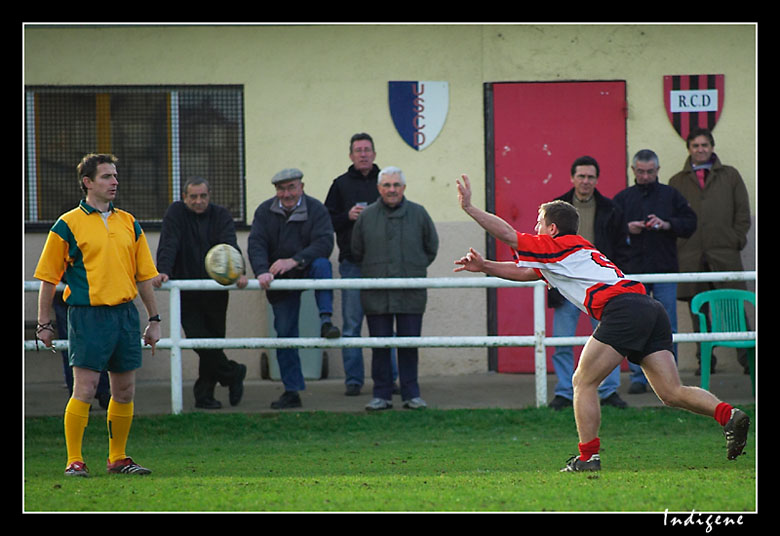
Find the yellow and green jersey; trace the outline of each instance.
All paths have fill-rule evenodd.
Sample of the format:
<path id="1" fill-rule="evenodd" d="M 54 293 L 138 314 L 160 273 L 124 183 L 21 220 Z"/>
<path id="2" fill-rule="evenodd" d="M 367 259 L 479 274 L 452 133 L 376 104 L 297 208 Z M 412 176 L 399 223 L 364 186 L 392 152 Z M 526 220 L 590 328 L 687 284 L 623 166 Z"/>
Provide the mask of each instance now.
<path id="1" fill-rule="evenodd" d="M 67 285 L 62 299 L 70 306 L 111 306 L 132 301 L 137 295 L 137 282 L 148 280 L 156 276 L 157 272 L 145 235 L 137 221 L 130 213 L 110 206 L 108 212 L 103 214 L 82 200 L 78 207 L 62 215 L 51 228 L 34 275 L 36 279 L 54 284 L 60 283 L 64 279 Z"/>

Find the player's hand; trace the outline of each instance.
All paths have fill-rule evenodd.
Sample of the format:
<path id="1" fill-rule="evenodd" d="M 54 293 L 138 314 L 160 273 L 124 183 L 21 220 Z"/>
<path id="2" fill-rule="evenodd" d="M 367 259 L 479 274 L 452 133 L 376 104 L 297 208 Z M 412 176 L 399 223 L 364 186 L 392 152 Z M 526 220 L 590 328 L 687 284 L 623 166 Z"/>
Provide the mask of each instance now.
<path id="1" fill-rule="evenodd" d="M 143 340 L 144 344 L 151 346 L 152 354 L 153 356 L 155 352 L 156 344 L 160 339 L 160 322 L 153 321 L 148 323 L 143 335 Z"/>
<path id="2" fill-rule="evenodd" d="M 241 289 L 245 288 L 248 284 L 248 280 L 246 276 L 247 275 L 241 275 L 237 281 L 236 282 L 237 288 Z"/>
<path id="3" fill-rule="evenodd" d="M 482 272 L 484 267 L 484 258 L 475 250 L 473 248 L 469 248 L 469 252 L 463 257 L 454 261 L 457 266 L 452 270 L 455 272 L 465 271 L 474 272 Z"/>
<path id="4" fill-rule="evenodd" d="M 456 180 L 456 183 L 459 203 L 462 209 L 467 210 L 471 205 L 471 187 L 469 177 L 465 174 L 461 174 L 461 180 Z"/>

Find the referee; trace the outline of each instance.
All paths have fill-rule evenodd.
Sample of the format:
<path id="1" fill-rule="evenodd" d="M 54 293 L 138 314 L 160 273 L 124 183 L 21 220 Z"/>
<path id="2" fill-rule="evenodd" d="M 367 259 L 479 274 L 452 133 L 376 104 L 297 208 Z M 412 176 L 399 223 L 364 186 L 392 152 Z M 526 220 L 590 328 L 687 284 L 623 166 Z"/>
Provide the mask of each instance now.
<path id="1" fill-rule="evenodd" d="M 107 410 L 109 442 L 108 473 L 147 474 L 152 471 L 135 463 L 125 452 L 132 421 L 135 373 L 142 363 L 139 316 L 133 301 L 139 294 L 149 316 L 148 323 L 143 333 L 143 342 L 153 349 L 160 338 L 160 321 L 151 282 L 157 273 L 145 235 L 131 213 L 113 207 L 118 185 L 115 156 L 108 154 L 87 154 L 77 166 L 78 176 L 85 199 L 75 208 L 62 215 L 51 228 L 34 275 L 42 283 L 39 292 L 37 338 L 50 348 L 55 335 L 51 322 L 52 301 L 57 284 L 65 274 L 67 283 L 62 297 L 69 307 L 68 320 L 69 359 L 74 375 L 73 393 L 65 409 L 64 422 L 67 455 L 66 476 L 86 476 L 90 475 L 82 455 L 82 440 L 89 416 L 90 401 L 94 398 L 101 371 L 109 370 L 111 397 Z"/>

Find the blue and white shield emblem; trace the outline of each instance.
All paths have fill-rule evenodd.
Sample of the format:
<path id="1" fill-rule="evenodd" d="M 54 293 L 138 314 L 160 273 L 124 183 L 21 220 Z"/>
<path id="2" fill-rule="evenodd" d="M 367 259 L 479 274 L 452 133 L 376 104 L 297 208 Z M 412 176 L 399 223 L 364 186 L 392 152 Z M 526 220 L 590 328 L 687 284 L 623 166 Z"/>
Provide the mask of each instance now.
<path id="1" fill-rule="evenodd" d="M 430 146 L 440 133 L 444 125 L 448 111 L 449 103 L 449 93 L 448 82 L 438 81 L 389 81 L 388 86 L 388 94 L 390 113 L 396 129 L 404 141 L 415 150 L 420 151 Z"/>

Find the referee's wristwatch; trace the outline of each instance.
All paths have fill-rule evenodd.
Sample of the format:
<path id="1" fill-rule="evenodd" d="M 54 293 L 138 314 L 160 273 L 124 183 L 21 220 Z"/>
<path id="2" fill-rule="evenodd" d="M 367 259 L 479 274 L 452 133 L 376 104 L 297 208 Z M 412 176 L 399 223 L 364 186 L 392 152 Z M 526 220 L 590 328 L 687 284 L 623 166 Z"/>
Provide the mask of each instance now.
<path id="1" fill-rule="evenodd" d="M 153 315 L 155 316 L 150 317 L 148 321 L 151 322 L 161 322 L 161 319 L 159 314 Z"/>

